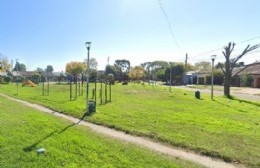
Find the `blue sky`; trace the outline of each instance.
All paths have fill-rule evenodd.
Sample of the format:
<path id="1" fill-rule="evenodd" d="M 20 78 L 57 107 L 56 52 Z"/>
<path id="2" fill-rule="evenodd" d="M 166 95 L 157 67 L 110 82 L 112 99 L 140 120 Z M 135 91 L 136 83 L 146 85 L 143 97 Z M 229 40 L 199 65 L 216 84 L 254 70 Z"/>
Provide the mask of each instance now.
<path id="1" fill-rule="evenodd" d="M 28 70 L 34 70 L 38 67 L 44 68 L 48 65 L 53 65 L 55 71 L 63 71 L 67 62 L 74 61 L 83 61 L 87 56 L 87 51 L 84 44 L 87 40 L 92 42 L 90 57 L 95 57 L 98 62 L 98 69 L 104 69 L 107 62 L 107 58 L 110 57 L 110 64 L 113 64 L 115 59 L 129 59 L 132 65 L 137 65 L 143 62 L 157 60 L 174 61 L 179 62 L 185 60 L 185 53 L 188 53 L 189 57 L 188 62 L 192 63 L 200 61 L 210 61 L 210 55 L 217 54 L 217 61 L 223 61 L 223 56 L 221 50 L 200 54 L 225 46 L 230 41 L 238 43 L 234 54 L 238 53 L 248 44 L 255 44 L 260 43 L 260 24 L 259 20 L 260 12 L 260 1 L 254 0 L 160 0 L 167 15 L 171 27 L 178 45 L 176 43 L 170 32 L 169 27 L 157 0 L 0 0 L 0 53 L 10 59 L 19 59 L 19 62 L 26 64 Z M 259 51 L 244 57 L 243 61 L 250 63 L 256 60 L 260 60 Z M 242 43 L 239 42 L 254 38 L 252 40 Z"/>

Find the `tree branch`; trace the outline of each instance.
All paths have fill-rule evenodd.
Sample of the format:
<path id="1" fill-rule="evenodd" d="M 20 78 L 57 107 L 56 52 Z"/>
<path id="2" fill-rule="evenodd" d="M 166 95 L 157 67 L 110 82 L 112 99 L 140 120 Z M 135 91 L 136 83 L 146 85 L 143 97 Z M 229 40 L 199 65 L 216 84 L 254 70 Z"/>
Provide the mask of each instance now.
<path id="1" fill-rule="evenodd" d="M 247 46 L 242 53 L 233 60 L 231 65 L 232 69 L 231 67 L 231 73 L 233 69 L 238 60 L 242 58 L 243 56 L 249 52 L 250 52 L 260 47 L 260 44 L 258 44 L 250 47 L 250 45 Z"/>
<path id="2" fill-rule="evenodd" d="M 220 67 L 224 75 L 227 73 L 225 71 L 222 64 L 220 63 L 217 64 L 220 66 Z"/>
<path id="3" fill-rule="evenodd" d="M 234 74 L 233 73 L 232 77 L 235 76 L 249 67 L 250 67 L 256 64 L 257 62 L 256 60 L 256 62 L 248 65 L 243 68 Z"/>

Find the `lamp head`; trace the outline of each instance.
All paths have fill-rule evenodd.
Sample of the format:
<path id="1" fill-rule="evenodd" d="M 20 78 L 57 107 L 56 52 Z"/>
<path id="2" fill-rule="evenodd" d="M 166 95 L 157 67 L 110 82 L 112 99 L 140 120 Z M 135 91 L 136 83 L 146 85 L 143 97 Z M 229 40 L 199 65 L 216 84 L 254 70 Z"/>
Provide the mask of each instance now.
<path id="1" fill-rule="evenodd" d="M 85 42 L 85 43 L 87 50 L 90 50 L 91 44 L 91 42 Z"/>
<path id="2" fill-rule="evenodd" d="M 213 62 L 216 58 L 216 55 L 212 55 L 211 58 Z"/>

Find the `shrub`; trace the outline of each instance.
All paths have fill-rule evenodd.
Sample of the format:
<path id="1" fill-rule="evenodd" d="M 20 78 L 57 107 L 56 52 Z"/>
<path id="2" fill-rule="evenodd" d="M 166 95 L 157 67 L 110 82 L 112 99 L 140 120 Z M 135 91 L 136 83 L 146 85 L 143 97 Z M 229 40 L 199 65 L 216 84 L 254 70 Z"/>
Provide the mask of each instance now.
<path id="1" fill-rule="evenodd" d="M 242 75 L 240 78 L 240 86 L 247 87 L 252 87 L 253 79 L 253 77 L 249 75 Z"/>
<path id="2" fill-rule="evenodd" d="M 10 83 L 12 80 L 12 78 L 8 76 L 4 77 L 4 82 L 6 83 Z"/>

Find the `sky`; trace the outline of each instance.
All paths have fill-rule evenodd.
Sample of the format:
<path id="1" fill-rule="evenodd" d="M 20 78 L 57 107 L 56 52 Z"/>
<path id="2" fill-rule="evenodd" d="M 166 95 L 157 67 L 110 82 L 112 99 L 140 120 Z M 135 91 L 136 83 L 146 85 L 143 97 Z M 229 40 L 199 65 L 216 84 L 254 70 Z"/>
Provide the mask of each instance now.
<path id="1" fill-rule="evenodd" d="M 184 62 L 186 52 L 188 55 L 188 63 L 193 63 L 201 61 L 211 61 L 211 55 L 217 54 L 216 62 L 223 62 L 224 58 L 222 52 L 222 48 L 230 42 L 236 42 L 234 57 L 238 54 L 249 44 L 253 45 L 260 43 L 260 24 L 259 20 L 260 12 L 260 0 L 224 0 L 0 0 L 0 57 L 8 57 L 9 60 L 18 61 L 25 64 L 28 70 L 32 71 L 39 67 L 45 69 L 48 65 L 52 65 L 55 71 L 65 71 L 66 62 L 75 61 L 82 61 L 87 58 L 87 50 L 85 46 L 86 41 L 91 41 L 90 58 L 96 58 L 99 70 L 104 70 L 107 63 L 114 64 L 115 59 L 126 59 L 130 61 L 132 66 L 145 62 L 159 60 L 175 62 Z M 260 61 L 260 49 L 258 49 L 251 54 L 246 55 L 242 60 L 247 64 L 255 62 L 256 60 Z"/>

